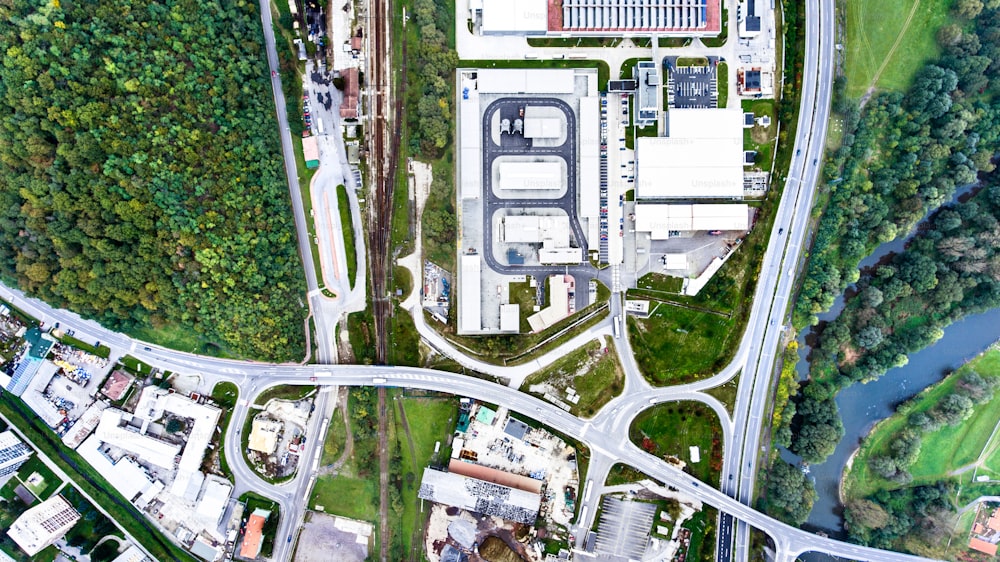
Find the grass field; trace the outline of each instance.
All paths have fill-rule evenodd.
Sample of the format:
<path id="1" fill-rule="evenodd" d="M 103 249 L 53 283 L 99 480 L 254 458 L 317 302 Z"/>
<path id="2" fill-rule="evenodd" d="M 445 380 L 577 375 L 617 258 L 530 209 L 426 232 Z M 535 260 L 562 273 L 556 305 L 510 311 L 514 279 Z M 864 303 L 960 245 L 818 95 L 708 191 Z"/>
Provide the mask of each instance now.
<path id="1" fill-rule="evenodd" d="M 269 400 L 274 399 L 279 399 L 295 401 L 303 398 L 315 390 L 315 387 L 306 385 L 278 385 L 269 388 L 260 393 L 256 398 L 254 403 L 258 405 L 266 405 Z"/>
<path id="2" fill-rule="evenodd" d="M 124 332 L 137 339 L 175 350 L 224 358 L 243 358 L 218 344 L 207 339 L 197 334 L 187 327 L 171 324 L 156 328 L 148 326 L 130 328 Z"/>
<path id="3" fill-rule="evenodd" d="M 343 418 L 342 412 L 339 409 L 334 412 L 325 437 L 321 459 L 321 466 L 327 466 L 337 461 L 343 452 L 346 445 L 347 428 Z"/>
<path id="4" fill-rule="evenodd" d="M 635 356 L 645 375 L 655 384 L 677 384 L 694 381 L 711 375 L 725 364 L 727 347 L 735 345 L 735 340 L 740 334 L 731 328 L 732 320 L 714 313 L 706 312 L 660 303 L 651 313 L 648 319 L 628 318 L 630 335 Z"/>
<path id="5" fill-rule="evenodd" d="M 949 9 L 953 0 L 853 0 L 847 3 L 847 52 L 846 57 L 847 95 L 852 98 L 861 98 L 872 85 L 880 89 L 901 91 L 908 87 L 914 74 L 928 61 L 937 58 L 939 51 L 935 36 L 938 28 L 949 21 Z"/>
<path id="6" fill-rule="evenodd" d="M 744 112 L 753 112 L 756 118 L 767 116 L 772 120 L 768 128 L 755 124 L 752 128 L 744 129 L 744 146 L 746 150 L 753 150 L 757 152 L 755 166 L 763 171 L 770 171 L 777 133 L 777 118 L 774 100 L 742 100 L 742 108 Z"/>
<path id="7" fill-rule="evenodd" d="M 919 456 L 909 470 L 914 479 L 912 486 L 952 478 L 964 483 L 970 483 L 974 474 L 985 474 L 1000 481 L 1000 435 L 993 435 L 1000 410 L 1000 392 L 996 392 L 992 400 L 976 408 L 971 416 L 962 424 L 942 428 L 934 432 L 924 434 Z M 845 478 L 845 489 L 849 498 L 863 497 L 884 489 L 899 488 L 898 484 L 891 483 L 879 477 L 870 470 L 868 463 L 872 457 L 885 453 L 893 437 L 906 426 L 908 417 L 914 413 L 926 411 L 951 392 L 961 377 L 971 369 L 986 377 L 1000 377 L 1000 348 L 994 347 L 965 365 L 939 383 L 923 391 L 912 405 L 880 423 L 865 440 L 854 461 L 852 468 Z M 982 453 L 983 461 L 978 471 L 967 470 L 959 475 L 952 472 L 976 463 Z"/>
<path id="8" fill-rule="evenodd" d="M 565 399 L 565 389 L 572 387 L 581 398 L 577 404 L 566 403 L 571 406 L 570 413 L 587 418 L 591 417 L 610 400 L 621 393 L 624 386 L 624 373 L 618 361 L 613 342 L 606 342 L 603 346 L 597 339 L 592 341 L 560 359 L 548 367 L 535 373 L 526 379 L 520 390 L 527 392 L 532 385 L 547 383 L 559 390 L 558 397 Z"/>
<path id="9" fill-rule="evenodd" d="M 18 468 L 17 478 L 12 479 L 5 488 L 9 486 L 11 490 L 17 487 L 19 479 L 25 486 L 42 501 L 48 499 L 56 490 L 62 484 L 62 480 L 55 475 L 36 454 Z M 34 485 L 29 483 L 29 478 L 36 473 L 43 479 Z M 5 493 L 2 497 L 8 497 Z"/>
<path id="10" fill-rule="evenodd" d="M 401 536 L 405 547 L 408 552 L 422 544 L 422 532 L 429 510 L 422 509 L 422 501 L 416 496 L 424 466 L 443 462 L 451 457 L 446 442 L 455 427 L 458 411 L 458 401 L 454 396 L 426 397 L 412 397 L 397 395 L 395 402 L 405 415 L 406 427 L 402 423 L 402 416 L 396 415 L 397 426 L 396 431 L 400 445 L 403 466 L 399 468 L 403 483 L 401 493 L 403 505 Z M 442 444 L 437 454 L 433 452 L 438 441 Z M 422 549 L 418 548 L 416 552 L 418 557 Z"/>
<path id="11" fill-rule="evenodd" d="M 701 481 L 716 484 L 719 477 L 719 469 L 714 467 L 713 450 L 717 451 L 720 464 L 722 447 L 720 422 L 714 412 L 708 407 L 696 402 L 676 402 L 657 405 L 639 414 L 635 419 L 629 429 L 629 437 L 633 442 L 642 447 L 644 438 L 648 438 L 655 446 L 654 454 L 660 457 L 673 456 L 687 463 L 686 470 Z M 698 463 L 692 463 L 689 450 L 690 446 L 699 446 L 701 459 Z"/>
<path id="12" fill-rule="evenodd" d="M 346 188 L 344 185 L 338 185 L 337 190 L 337 197 L 343 238 L 345 249 L 345 255 L 347 263 L 347 271 L 350 287 L 354 287 L 357 271 L 357 258 L 353 226 L 350 205 Z"/>

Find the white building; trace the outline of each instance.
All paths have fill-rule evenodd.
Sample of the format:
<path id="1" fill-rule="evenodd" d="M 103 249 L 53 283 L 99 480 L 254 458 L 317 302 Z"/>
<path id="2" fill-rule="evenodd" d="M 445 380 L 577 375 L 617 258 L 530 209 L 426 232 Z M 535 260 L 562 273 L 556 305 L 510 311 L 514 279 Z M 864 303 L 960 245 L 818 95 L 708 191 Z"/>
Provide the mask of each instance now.
<path id="1" fill-rule="evenodd" d="M 504 190 L 557 190 L 563 188 L 565 181 L 565 176 L 562 165 L 558 162 L 520 162 L 502 161 L 497 164 L 498 176 L 498 188 Z"/>
<path id="2" fill-rule="evenodd" d="M 486 34 L 546 34 L 548 27 L 548 0 L 481 0 L 481 33 Z"/>
<path id="3" fill-rule="evenodd" d="M 669 238 L 669 231 L 745 231 L 749 229 L 749 206 L 745 204 L 655 204 L 645 203 L 635 206 L 635 231 L 640 232 L 648 232 L 652 240 L 664 240 Z"/>
<path id="4" fill-rule="evenodd" d="M 180 453 L 181 447 L 155 438 L 123 424 L 125 417 L 132 415 L 115 408 L 108 408 L 102 412 L 100 421 L 94 434 L 100 441 L 133 454 L 148 463 L 168 470 L 173 470 L 176 464 L 176 458 Z"/>
<path id="5" fill-rule="evenodd" d="M 461 508 L 476 513 L 500 517 L 507 520 L 530 524 L 534 524 L 539 510 L 541 497 L 537 494 L 453 473 L 444 472 L 429 468 L 425 468 L 418 492 L 419 498 L 438 503 Z"/>
<path id="6" fill-rule="evenodd" d="M 525 216 L 519 215 L 509 215 L 502 218 L 501 223 L 501 239 L 506 243 L 542 243 L 550 240 L 556 247 L 569 247 L 569 217 L 565 215 L 551 215 L 547 216 L 529 215 Z"/>
<path id="7" fill-rule="evenodd" d="M 460 284 L 461 290 L 458 296 L 459 307 L 458 332 L 463 333 L 478 332 L 482 331 L 481 271 L 482 261 L 479 255 L 462 254 L 460 262 Z"/>
<path id="8" fill-rule="evenodd" d="M 0 480 L 7 476 L 16 473 L 18 469 L 23 463 L 29 459 L 32 453 L 32 449 L 18 438 L 10 429 L 0 433 Z"/>
<path id="9" fill-rule="evenodd" d="M 740 199 L 743 195 L 743 131 L 741 111 L 720 109 L 674 109 L 669 112 L 669 137 L 641 137 L 636 139 L 636 200 L 718 198 Z"/>
<path id="10" fill-rule="evenodd" d="M 55 495 L 47 500 L 26 510 L 21 516 L 16 519 L 7 532 L 8 536 L 29 556 L 33 556 L 59 539 L 81 518 L 80 514 L 60 495 Z"/>

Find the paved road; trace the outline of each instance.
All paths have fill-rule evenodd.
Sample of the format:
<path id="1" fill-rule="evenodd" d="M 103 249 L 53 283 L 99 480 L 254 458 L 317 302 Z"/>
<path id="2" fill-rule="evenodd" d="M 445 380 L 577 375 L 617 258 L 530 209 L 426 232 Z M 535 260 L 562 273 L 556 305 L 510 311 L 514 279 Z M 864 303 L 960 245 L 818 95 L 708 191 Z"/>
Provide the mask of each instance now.
<path id="1" fill-rule="evenodd" d="M 712 384 L 705 381 L 676 387 L 636 391 L 615 399 L 592 420 L 582 420 L 548 403 L 508 387 L 458 374 L 416 368 L 349 365 L 282 365 L 201 357 L 176 351 L 150 347 L 150 351 L 137 351 L 132 353 L 155 367 L 186 373 L 200 373 L 207 387 L 223 380 L 233 381 L 242 388 L 241 399 L 234 412 L 226 442 L 228 450 L 240 449 L 238 433 L 249 410 L 248 400 L 275 384 L 319 384 L 325 386 L 372 385 L 375 378 L 386 378 L 389 385 L 445 392 L 501 404 L 536 419 L 584 443 L 591 449 L 593 458 L 603 455 L 616 462 L 625 462 L 655 478 L 768 532 L 779 546 L 780 552 L 790 555 L 812 550 L 863 560 L 891 561 L 920 560 L 912 556 L 851 545 L 830 539 L 824 539 L 778 522 L 651 456 L 621 437 L 623 429 L 634 415 L 654 402 L 677 400 L 699 400 L 719 411 L 721 405 L 697 390 Z M 48 322 L 59 321 L 91 342 L 96 336 L 118 348 L 114 355 L 122 354 L 121 349 L 143 349 L 143 343 L 104 329 L 92 322 L 80 320 L 75 314 L 54 309 L 34 299 L 25 299 L 19 292 L 0 287 L 0 294 L 19 308 Z M 276 499 L 287 514 L 303 508 L 303 481 L 309 478 L 312 467 L 308 463 L 292 483 L 276 487 L 267 485 L 247 471 L 240 454 L 229 456 L 239 490 L 253 490 Z M 294 527 L 295 518 L 282 518 L 279 532 L 287 536 Z M 318 440 L 310 439 L 306 459 L 319 445 Z M 316 416 L 309 431 L 313 436 L 318 429 Z"/>
<path id="2" fill-rule="evenodd" d="M 735 474 L 734 486 L 723 481 L 723 489 L 747 505 L 752 501 L 757 473 L 762 432 L 767 431 L 770 417 L 764 417 L 776 370 L 776 361 L 785 329 L 784 322 L 788 314 L 797 266 L 805 243 L 816 186 L 818 182 L 825 145 L 833 77 L 834 8 L 832 0 L 806 4 L 806 40 L 801 103 L 794 147 L 795 151 L 768 251 L 774 258 L 762 272 L 761 283 L 767 287 L 766 299 L 771 303 L 766 322 L 751 324 L 751 341 L 756 342 L 750 351 L 743 377 L 740 382 L 735 413 L 737 427 L 743 428 L 741 443 L 725 457 L 724 474 Z M 735 534 L 736 561 L 745 562 L 749 556 L 749 527 L 741 521 Z M 724 533 L 719 534 L 719 560 L 729 560 L 729 556 L 722 556 Z"/>

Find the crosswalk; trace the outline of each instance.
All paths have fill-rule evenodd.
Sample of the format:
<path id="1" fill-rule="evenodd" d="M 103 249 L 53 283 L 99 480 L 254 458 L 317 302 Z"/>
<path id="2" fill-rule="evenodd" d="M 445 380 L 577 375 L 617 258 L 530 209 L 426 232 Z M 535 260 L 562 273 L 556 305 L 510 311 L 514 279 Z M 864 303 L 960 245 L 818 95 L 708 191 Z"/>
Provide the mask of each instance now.
<path id="1" fill-rule="evenodd" d="M 620 269 L 620 265 L 612 265 L 611 278 L 612 276 L 612 287 L 611 289 L 613 293 L 618 293 L 622 292 L 621 280 Z"/>

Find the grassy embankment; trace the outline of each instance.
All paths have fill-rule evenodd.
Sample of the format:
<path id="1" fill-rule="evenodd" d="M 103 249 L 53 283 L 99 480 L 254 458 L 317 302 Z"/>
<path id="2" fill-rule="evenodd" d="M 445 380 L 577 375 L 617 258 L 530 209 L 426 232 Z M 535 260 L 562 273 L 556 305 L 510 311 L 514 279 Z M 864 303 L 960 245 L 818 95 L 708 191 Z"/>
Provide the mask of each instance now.
<path id="1" fill-rule="evenodd" d="M 337 190 L 337 197 L 343 238 L 345 249 L 345 256 L 347 264 L 347 272 L 349 284 L 353 287 L 355 283 L 357 272 L 357 254 L 350 204 L 347 191 L 345 185 L 338 185 Z"/>
<path id="2" fill-rule="evenodd" d="M 901 91 L 908 87 L 915 73 L 928 62 L 937 58 L 940 50 L 935 38 L 936 30 L 950 19 L 949 12 L 952 0 L 925 0 L 918 2 L 910 0 L 857 0 L 847 3 L 846 26 L 847 33 L 846 58 L 847 95 L 851 98 L 860 98 L 871 88 Z"/>
<path id="3" fill-rule="evenodd" d="M 592 417 L 610 400 L 621 393 L 624 387 L 624 373 L 614 349 L 614 344 L 609 337 L 603 346 L 600 341 L 594 340 L 527 378 L 521 386 L 521 391 L 528 392 L 532 385 L 546 383 L 556 388 L 559 392 L 553 393 L 570 406 L 569 412 L 574 415 L 586 418 Z M 566 400 L 566 388 L 573 388 L 580 398 L 578 403 L 573 404 Z"/>
<path id="4" fill-rule="evenodd" d="M 997 415 L 1000 410 L 1000 391 L 990 401 L 975 409 L 969 418 L 956 426 L 945 426 L 933 432 L 924 433 L 918 457 L 908 469 L 914 480 L 908 487 L 951 479 L 962 486 L 962 496 L 972 498 L 982 494 L 994 494 L 1000 487 L 995 483 L 977 483 L 973 480 L 976 475 L 987 475 L 993 480 L 1000 480 L 1000 434 Z M 901 410 L 878 424 L 864 441 L 853 461 L 852 468 L 844 473 L 845 495 L 850 499 L 869 496 L 883 490 L 902 487 L 875 475 L 869 465 L 870 458 L 886 454 L 894 437 L 909 424 L 908 420 L 911 415 L 929 410 L 954 390 L 964 374 L 974 371 L 985 377 L 1000 377 L 1000 348 L 994 347 L 966 364 L 940 382 L 927 388 Z"/>

